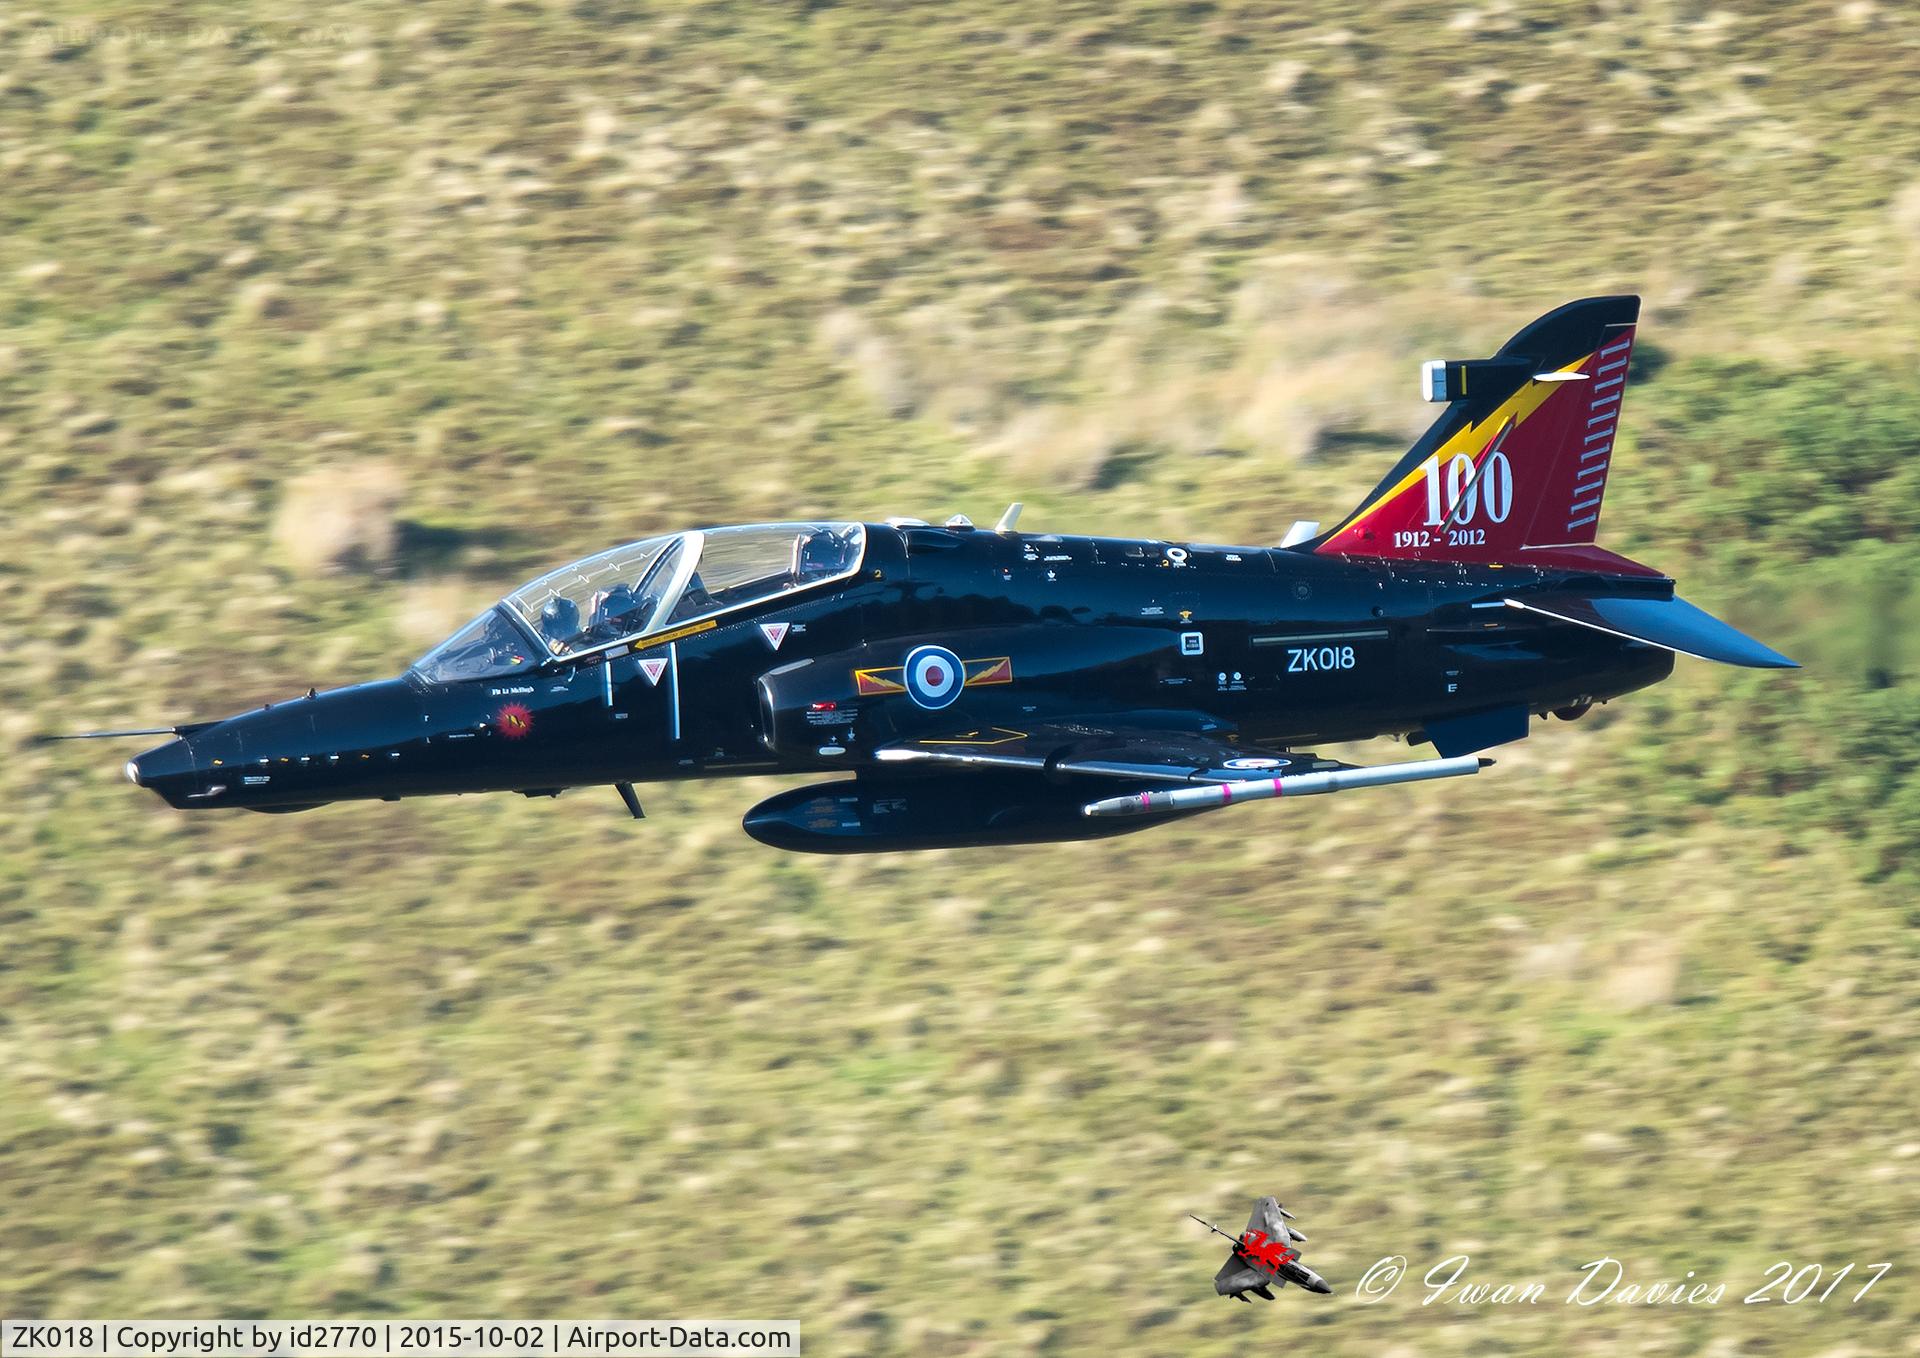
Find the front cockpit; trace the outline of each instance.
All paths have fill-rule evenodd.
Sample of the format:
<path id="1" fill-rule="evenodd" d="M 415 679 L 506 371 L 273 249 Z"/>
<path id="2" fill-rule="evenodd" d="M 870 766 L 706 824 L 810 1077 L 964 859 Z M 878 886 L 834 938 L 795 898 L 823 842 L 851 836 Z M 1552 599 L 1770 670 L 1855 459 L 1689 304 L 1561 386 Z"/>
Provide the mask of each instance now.
<path id="1" fill-rule="evenodd" d="M 520 588 L 423 657 L 413 668 L 428 683 L 446 683 L 527 673 L 552 658 L 581 655 L 628 642 L 644 646 L 646 637 L 712 616 L 772 601 L 783 594 L 848 578 L 859 570 L 865 546 L 865 528 L 857 523 L 810 522 L 751 525 L 670 534 L 634 542 L 562 567 Z"/>

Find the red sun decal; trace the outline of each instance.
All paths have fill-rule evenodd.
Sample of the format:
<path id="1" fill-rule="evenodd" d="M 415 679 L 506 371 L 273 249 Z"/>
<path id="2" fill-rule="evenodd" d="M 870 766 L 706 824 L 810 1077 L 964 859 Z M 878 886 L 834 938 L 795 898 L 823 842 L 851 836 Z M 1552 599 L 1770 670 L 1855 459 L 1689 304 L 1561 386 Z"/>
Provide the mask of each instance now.
<path id="1" fill-rule="evenodd" d="M 504 706 L 496 716 L 496 729 L 503 738 L 513 740 L 521 739 L 530 734 L 532 723 L 532 714 L 528 708 L 521 704 L 515 703 Z"/>

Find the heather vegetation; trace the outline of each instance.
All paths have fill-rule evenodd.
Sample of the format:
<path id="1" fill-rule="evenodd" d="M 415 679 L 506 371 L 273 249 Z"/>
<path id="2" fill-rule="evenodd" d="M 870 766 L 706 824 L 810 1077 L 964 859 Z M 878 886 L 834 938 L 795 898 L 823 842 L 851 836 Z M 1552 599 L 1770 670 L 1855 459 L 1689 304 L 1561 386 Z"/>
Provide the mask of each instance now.
<path id="1" fill-rule="evenodd" d="M 1283 1342 L 1330 1353 L 1911 1354 L 1919 1323 L 1920 564 L 1920 13 L 1901 3 L 1186 3 L 330 5 L 124 4 L 0 12 L 0 564 L 10 638 L 0 691 L 0 1314 L 797 1315 L 812 1353 L 1217 1352 Z M 653 788 L 636 826 L 610 791 L 185 818 L 122 782 L 115 748 L 35 743 L 52 730 L 197 716 L 393 672 L 507 586 L 566 557 L 670 527 L 795 515 L 994 514 L 1018 497 L 1029 526 L 1261 543 L 1353 504 L 1431 413 L 1412 397 L 1419 358 L 1478 355 L 1559 299 L 1632 289 L 1647 306 L 1602 542 L 1679 575 L 1686 594 L 1806 663 L 1784 677 L 1682 665 L 1670 684 L 1536 734 L 1477 780 L 1236 811 L 1109 844 L 842 861 L 784 858 L 741 837 L 736 817 L 773 782 Z M 1217 1255 L 1184 1211 L 1238 1223 L 1262 1191 L 1293 1205 L 1337 1294 L 1250 1311 L 1211 1297 Z M 1350 1294 L 1383 1254 L 1427 1266 L 1456 1252 L 1486 1281 L 1544 1279 L 1551 1303 L 1503 1312 Z M 1726 1279 L 1715 1308 L 1559 1305 L 1581 1264 L 1610 1252 L 1638 1279 Z M 1739 1305 L 1777 1260 L 1895 1265 L 1860 1304 Z"/>

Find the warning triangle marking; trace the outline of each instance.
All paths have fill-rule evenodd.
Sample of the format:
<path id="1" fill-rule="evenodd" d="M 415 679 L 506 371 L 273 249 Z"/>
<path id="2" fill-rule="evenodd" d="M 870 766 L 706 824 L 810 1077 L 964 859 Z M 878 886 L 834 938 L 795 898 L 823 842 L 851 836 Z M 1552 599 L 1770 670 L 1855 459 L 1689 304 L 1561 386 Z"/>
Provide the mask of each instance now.
<path id="1" fill-rule="evenodd" d="M 759 625 L 760 630 L 772 649 L 777 651 L 780 647 L 790 628 L 790 624 L 785 622 L 778 623 L 763 623 Z"/>
<path id="2" fill-rule="evenodd" d="M 668 664 L 668 660 L 664 658 L 642 659 L 639 663 L 640 669 L 650 685 L 657 685 Z"/>

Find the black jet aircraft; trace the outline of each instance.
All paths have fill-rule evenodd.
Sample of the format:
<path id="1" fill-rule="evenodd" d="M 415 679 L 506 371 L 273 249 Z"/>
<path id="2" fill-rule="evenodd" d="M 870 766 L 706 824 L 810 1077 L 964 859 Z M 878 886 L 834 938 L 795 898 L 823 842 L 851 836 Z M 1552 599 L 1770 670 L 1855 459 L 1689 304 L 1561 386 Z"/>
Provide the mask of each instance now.
<path id="1" fill-rule="evenodd" d="M 1333 1288 L 1320 1275 L 1300 1262 L 1300 1253 L 1293 1245 L 1307 1241 L 1307 1236 L 1289 1224 L 1294 1217 L 1271 1195 L 1256 1200 L 1245 1231 L 1237 1238 L 1209 1222 L 1191 1214 L 1191 1218 L 1232 1242 L 1232 1252 L 1213 1278 L 1216 1293 L 1250 1303 L 1248 1292 L 1275 1301 L 1273 1289 L 1291 1282 L 1313 1293 L 1331 1294 Z"/>
<path id="2" fill-rule="evenodd" d="M 1568 303 L 1523 328 L 1492 359 L 1435 361 L 1422 368 L 1422 394 L 1445 409 L 1374 491 L 1328 532 L 1300 523 L 1274 548 L 1020 532 L 1014 507 L 990 530 L 964 521 L 788 522 L 671 533 L 630 543 L 540 576 L 485 611 L 397 678 L 276 702 L 228 718 L 145 731 L 177 736 L 129 762 L 127 776 L 179 808 L 293 812 L 339 801 L 501 791 L 543 796 L 584 785 L 613 785 L 637 818 L 635 783 L 732 775 L 814 774 L 830 779 L 780 793 L 747 812 L 748 833 L 785 850 L 859 852 L 1077 839 L 1128 831 L 1245 801 L 1471 774 L 1487 763 L 1477 752 L 1523 737 L 1543 713 L 1567 719 L 1668 676 L 1676 652 L 1736 665 L 1783 667 L 1794 663 L 1681 600 L 1667 575 L 1594 545 L 1630 367 L 1639 299 L 1615 295 Z M 1300 752 L 1313 743 L 1390 735 L 1433 744 L 1439 758 L 1360 769 Z"/>

